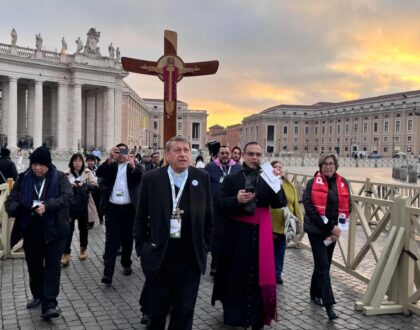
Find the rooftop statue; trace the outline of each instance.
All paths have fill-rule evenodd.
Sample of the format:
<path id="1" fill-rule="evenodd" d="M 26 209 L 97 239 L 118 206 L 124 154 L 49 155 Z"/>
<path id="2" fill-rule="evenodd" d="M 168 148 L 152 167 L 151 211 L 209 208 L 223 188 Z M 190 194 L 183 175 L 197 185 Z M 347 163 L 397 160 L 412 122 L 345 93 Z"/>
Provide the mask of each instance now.
<path id="1" fill-rule="evenodd" d="M 43 39 L 40 33 L 36 34 L 36 48 L 37 50 L 41 50 L 42 48 Z"/>
<path id="2" fill-rule="evenodd" d="M 77 45 L 76 54 L 80 54 L 81 53 L 83 49 L 83 45 L 82 41 L 80 37 L 79 36 L 77 40 L 75 40 L 75 41 Z"/>
<path id="3" fill-rule="evenodd" d="M 100 32 L 95 29 L 96 28 L 92 28 L 88 31 L 87 36 L 87 38 L 85 46 L 84 53 L 86 55 L 101 56 L 100 49 L 97 45 L 99 42 Z"/>
<path id="4" fill-rule="evenodd" d="M 11 44 L 15 46 L 17 42 L 17 33 L 15 29 L 13 28 L 10 35 L 11 35 Z"/>

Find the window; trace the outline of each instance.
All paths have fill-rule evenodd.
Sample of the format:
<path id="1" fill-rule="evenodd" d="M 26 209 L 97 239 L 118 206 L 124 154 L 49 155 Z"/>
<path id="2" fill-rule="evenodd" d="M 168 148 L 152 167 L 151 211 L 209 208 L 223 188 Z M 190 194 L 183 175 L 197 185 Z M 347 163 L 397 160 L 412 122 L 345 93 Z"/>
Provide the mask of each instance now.
<path id="1" fill-rule="evenodd" d="M 315 135 L 319 134 L 318 133 L 318 127 L 315 127 Z"/>
<path id="2" fill-rule="evenodd" d="M 322 126 L 322 135 L 325 135 L 325 126 Z"/>
<path id="3" fill-rule="evenodd" d="M 329 134 L 332 134 L 333 128 L 330 124 L 329 129 Z"/>
<path id="4" fill-rule="evenodd" d="M 383 139 L 384 142 L 388 142 L 388 136 L 384 136 Z"/>
<path id="5" fill-rule="evenodd" d="M 337 134 L 340 134 L 341 132 L 341 125 L 337 125 Z"/>
<path id="6" fill-rule="evenodd" d="M 363 131 L 364 133 L 368 133 L 368 123 L 364 123 L 363 126 Z"/>
<path id="7" fill-rule="evenodd" d="M 349 134 L 349 126 L 347 123 L 345 126 L 345 133 L 348 134 Z"/>
<path id="8" fill-rule="evenodd" d="M 410 118 L 407 122 L 407 131 L 412 131 L 413 129 L 413 120 L 411 119 Z"/>
<path id="9" fill-rule="evenodd" d="M 401 122 L 400 120 L 396 120 L 395 123 L 395 130 L 396 132 L 400 132 L 401 126 Z"/>
<path id="10" fill-rule="evenodd" d="M 412 142 L 412 136 L 407 136 L 407 142 Z"/>
<path id="11" fill-rule="evenodd" d="M 158 123 L 159 122 L 155 121 L 153 123 L 153 129 L 156 130 L 158 129 Z"/>
<path id="12" fill-rule="evenodd" d="M 200 123 L 192 123 L 192 139 L 199 139 L 200 137 Z"/>
<path id="13" fill-rule="evenodd" d="M 274 125 L 267 125 L 267 137 L 266 135 L 267 141 L 274 141 Z"/>
<path id="14" fill-rule="evenodd" d="M 358 124 L 356 124 L 358 123 L 354 124 L 354 132 L 357 133 L 358 131 Z"/>
<path id="15" fill-rule="evenodd" d="M 376 133 L 378 132 L 378 123 L 376 122 L 374 122 L 373 127 L 373 132 Z"/>
<path id="16" fill-rule="evenodd" d="M 307 126 L 306 125 L 304 133 L 306 136 L 309 135 L 309 127 Z"/>
<path id="17" fill-rule="evenodd" d="M 399 136 L 395 136 L 394 138 L 395 142 L 400 142 L 400 137 Z"/>
<path id="18" fill-rule="evenodd" d="M 384 147 L 383 149 L 384 153 L 388 152 L 388 147 Z"/>
<path id="19" fill-rule="evenodd" d="M 177 129 L 178 131 L 182 131 L 182 121 L 178 121 L 177 124 Z"/>
<path id="20" fill-rule="evenodd" d="M 384 124 L 384 132 L 388 132 L 389 130 L 389 125 L 388 121 L 385 121 Z"/>
<path id="21" fill-rule="evenodd" d="M 256 126 L 256 140 L 258 140 L 259 136 L 259 126 Z"/>
<path id="22" fill-rule="evenodd" d="M 283 128 L 283 134 L 288 134 L 288 129 L 287 128 L 289 127 L 285 126 Z"/>
<path id="23" fill-rule="evenodd" d="M 299 127 L 298 126 L 294 126 L 294 133 L 295 135 L 299 134 Z"/>

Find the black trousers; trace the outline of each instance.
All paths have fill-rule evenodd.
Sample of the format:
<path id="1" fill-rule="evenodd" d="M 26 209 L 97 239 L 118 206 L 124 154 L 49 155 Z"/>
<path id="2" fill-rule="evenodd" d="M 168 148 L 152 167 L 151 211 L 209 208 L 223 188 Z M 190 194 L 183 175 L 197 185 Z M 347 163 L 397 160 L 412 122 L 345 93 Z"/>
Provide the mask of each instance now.
<path id="1" fill-rule="evenodd" d="M 32 229 L 24 232 L 24 242 L 23 246 L 29 275 L 31 294 L 36 298 L 43 300 L 42 308 L 43 312 L 50 308 L 55 308 L 57 305 L 57 298 L 59 293 L 59 289 L 61 272 L 61 257 L 64 251 L 65 239 L 57 240 L 46 243 L 43 229 Z"/>
<path id="2" fill-rule="evenodd" d="M 150 314 L 150 307 L 148 301 L 149 289 L 149 285 L 147 280 L 145 280 L 142 290 L 141 295 L 139 301 L 140 307 L 140 311 L 141 311 L 143 315 L 145 315 L 149 316 Z"/>
<path id="3" fill-rule="evenodd" d="M 335 304 L 334 294 L 333 294 L 330 277 L 330 270 L 333 253 L 336 244 L 335 242 L 326 247 L 323 242 L 324 238 L 320 236 L 312 235 L 308 234 L 309 242 L 310 240 L 313 255 L 314 263 L 314 271 L 312 275 L 311 285 L 310 292 L 311 297 L 318 297 L 322 299 L 324 305 L 328 305 Z"/>
<path id="4" fill-rule="evenodd" d="M 133 224 L 135 212 L 133 204 L 119 205 L 108 203 L 105 213 L 105 218 L 106 234 L 104 260 L 104 276 L 111 277 L 113 276 L 118 250 L 120 245 L 122 246 L 121 259 L 121 265 L 124 267 L 130 267 L 132 263 L 131 258 L 133 243 Z"/>
<path id="5" fill-rule="evenodd" d="M 170 308 L 172 307 L 170 323 L 167 330 L 188 330 L 192 329 L 194 310 L 200 282 L 201 273 L 196 262 L 187 260 L 180 260 L 181 258 L 172 259 L 166 258 L 162 267 L 156 276 L 147 279 L 148 287 L 148 302 L 151 314 L 150 316 L 151 322 L 148 328 L 150 330 L 165 330 L 166 318 Z"/>
<path id="6" fill-rule="evenodd" d="M 77 218 L 80 237 L 80 247 L 83 248 L 87 248 L 88 242 L 88 215 L 87 208 L 86 210 L 77 212 L 71 212 L 70 231 L 68 238 L 67 237 L 64 253 L 66 254 L 70 254 L 71 252 L 71 244 L 73 236 L 75 226 L 75 222 Z"/>

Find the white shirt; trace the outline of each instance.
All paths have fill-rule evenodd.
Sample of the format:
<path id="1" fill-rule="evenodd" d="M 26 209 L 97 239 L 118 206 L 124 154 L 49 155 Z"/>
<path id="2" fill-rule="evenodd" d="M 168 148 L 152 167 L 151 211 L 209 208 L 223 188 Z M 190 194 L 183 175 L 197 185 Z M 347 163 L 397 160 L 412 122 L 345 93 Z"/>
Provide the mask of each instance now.
<path id="1" fill-rule="evenodd" d="M 128 164 L 126 162 L 122 164 L 118 164 L 118 172 L 116 178 L 110 198 L 110 202 L 114 204 L 123 205 L 130 204 L 131 200 L 129 194 L 128 186 L 127 181 L 127 168 Z"/>

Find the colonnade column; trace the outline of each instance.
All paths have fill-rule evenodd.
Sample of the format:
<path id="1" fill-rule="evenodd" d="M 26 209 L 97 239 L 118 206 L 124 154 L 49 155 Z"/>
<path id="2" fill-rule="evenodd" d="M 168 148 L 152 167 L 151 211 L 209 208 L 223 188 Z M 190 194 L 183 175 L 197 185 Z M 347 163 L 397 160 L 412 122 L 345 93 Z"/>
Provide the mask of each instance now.
<path id="1" fill-rule="evenodd" d="M 33 121 L 32 126 L 33 124 L 33 141 L 34 149 L 42 145 L 43 119 L 43 82 L 39 80 L 35 80 L 35 96 Z"/>
<path id="2" fill-rule="evenodd" d="M 107 91 L 107 101 L 106 118 L 106 122 L 105 137 L 106 149 L 108 150 L 115 145 L 115 135 L 114 131 L 115 123 L 114 121 L 115 119 L 114 115 L 115 111 L 115 101 L 114 88 L 108 88 Z"/>
<path id="3" fill-rule="evenodd" d="M 9 100 L 9 83 L 7 80 L 3 80 L 2 83 L 2 125 L 1 130 L 2 128 L 2 133 L 7 135 L 8 129 L 8 120 Z"/>
<path id="4" fill-rule="evenodd" d="M 81 145 L 82 121 L 82 88 L 81 84 L 74 83 L 73 86 L 73 101 L 72 124 L 72 138 L 70 147 L 72 151 L 77 151 L 80 149 Z"/>
<path id="5" fill-rule="evenodd" d="M 86 141 L 85 141 L 87 146 L 90 147 L 96 147 L 95 134 L 96 136 L 96 92 L 94 91 L 88 91 L 87 95 L 86 96 L 86 119 L 85 117 L 86 124 L 86 131 L 85 135 Z"/>
<path id="6" fill-rule="evenodd" d="M 9 92 L 8 123 L 8 130 L 7 134 L 8 140 L 8 147 L 12 150 L 16 149 L 17 145 L 17 77 L 9 77 Z"/>
<path id="7" fill-rule="evenodd" d="M 115 111 L 114 115 L 115 121 L 115 130 L 114 128 L 115 134 L 115 142 L 118 143 L 124 142 L 127 143 L 127 132 L 123 132 L 125 133 L 125 136 L 123 140 L 122 133 L 122 90 L 120 89 L 116 89 L 115 92 Z M 126 122 L 128 121 L 128 117 L 124 118 Z"/>
<path id="8" fill-rule="evenodd" d="M 28 101 L 27 106 L 28 126 L 28 135 L 30 135 L 33 139 L 34 135 L 34 124 L 33 126 L 34 120 L 35 99 L 35 84 L 31 83 L 28 87 Z"/>
<path id="9" fill-rule="evenodd" d="M 56 147 L 58 151 L 67 151 L 68 145 L 67 147 L 68 124 L 67 108 L 68 88 L 68 84 L 58 83 L 57 108 L 57 135 L 56 139 L 57 139 Z"/>

